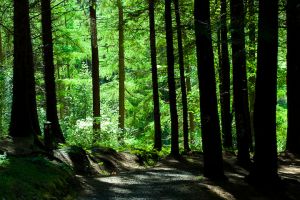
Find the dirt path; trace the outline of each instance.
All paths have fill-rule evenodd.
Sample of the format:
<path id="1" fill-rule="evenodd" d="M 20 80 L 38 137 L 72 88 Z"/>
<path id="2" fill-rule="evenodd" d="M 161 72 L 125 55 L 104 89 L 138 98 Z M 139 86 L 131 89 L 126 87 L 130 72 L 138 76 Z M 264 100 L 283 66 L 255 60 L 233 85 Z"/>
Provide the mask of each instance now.
<path id="1" fill-rule="evenodd" d="M 201 176 L 202 163 L 194 159 L 185 161 L 184 163 L 171 159 L 168 160 L 153 168 L 137 170 L 122 171 L 117 175 L 95 178 L 79 177 L 85 186 L 85 187 L 79 198 L 81 200 L 101 200 L 128 199 L 133 200 L 137 199 L 154 200 L 160 199 L 181 200 L 187 199 L 188 200 L 225 200 L 265 200 L 272 199 L 285 200 L 288 198 L 274 195 L 268 197 L 247 184 L 245 183 L 243 178 L 246 173 L 247 172 L 239 168 L 232 167 L 229 162 L 226 165 L 226 175 L 230 180 L 227 182 L 221 182 L 217 183 L 209 181 Z M 299 192 L 293 193 L 293 190 L 292 193 L 288 195 L 289 199 L 298 200 L 300 199 Z M 295 181 L 292 188 L 297 191 L 300 189 L 298 180 L 293 180 Z M 292 170 L 296 170 L 299 179 L 300 169 L 294 166 Z"/>
<path id="2" fill-rule="evenodd" d="M 202 192 L 207 189 L 201 186 L 201 177 L 196 176 L 192 173 L 163 165 L 150 169 L 138 170 L 126 172 L 122 172 L 118 175 L 98 178 L 82 178 L 86 185 L 85 191 L 79 199 L 83 200 L 92 199 L 143 199 L 183 199 L 221 199 L 215 194 L 208 192 Z M 202 187 L 203 190 L 199 190 L 199 186 Z"/>

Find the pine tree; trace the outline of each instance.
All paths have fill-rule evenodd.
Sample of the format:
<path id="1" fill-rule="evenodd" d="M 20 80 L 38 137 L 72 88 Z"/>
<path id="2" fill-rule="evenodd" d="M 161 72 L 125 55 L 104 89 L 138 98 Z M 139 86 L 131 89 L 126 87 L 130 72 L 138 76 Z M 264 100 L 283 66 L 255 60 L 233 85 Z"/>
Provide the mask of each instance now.
<path id="1" fill-rule="evenodd" d="M 155 134 L 154 139 L 154 148 L 160 151 L 162 147 L 161 134 L 161 124 L 160 115 L 159 96 L 158 83 L 157 62 L 157 57 L 156 42 L 155 21 L 155 4 L 154 0 L 149 0 L 148 5 L 149 13 L 149 17 L 150 37 L 151 59 L 152 73 L 152 87 L 153 91 L 154 117 Z"/>
<path id="2" fill-rule="evenodd" d="M 51 11 L 51 7 L 50 0 L 41 0 L 42 23 L 42 34 L 43 46 L 44 72 L 45 85 L 46 97 L 46 115 L 47 121 L 51 122 L 51 126 L 52 130 L 53 138 L 56 142 L 65 142 L 65 140 L 61 130 L 58 118 L 57 111 L 56 89 L 55 84 L 55 77 L 54 75 L 55 71 L 53 57 L 53 47 L 52 28 Z"/>
<path id="3" fill-rule="evenodd" d="M 222 156 L 221 138 L 217 104 L 216 86 L 213 51 L 212 46 L 211 30 L 210 21 L 210 5 L 209 0 L 195 0 L 194 5 L 195 27 L 196 41 L 198 74 L 200 98 L 201 121 L 204 164 L 204 175 L 212 179 L 224 179 L 223 163 Z"/>

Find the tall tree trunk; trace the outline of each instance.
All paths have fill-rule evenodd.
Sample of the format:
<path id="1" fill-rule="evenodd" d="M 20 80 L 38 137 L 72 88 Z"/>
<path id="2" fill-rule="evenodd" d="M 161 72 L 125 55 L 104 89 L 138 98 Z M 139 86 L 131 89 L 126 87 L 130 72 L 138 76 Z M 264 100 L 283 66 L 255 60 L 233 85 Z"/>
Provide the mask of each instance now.
<path id="1" fill-rule="evenodd" d="M 155 130 L 154 143 L 154 148 L 158 150 L 159 151 L 162 149 L 161 132 L 160 107 L 159 104 L 159 96 L 158 83 L 157 62 L 156 40 L 155 23 L 155 5 L 154 0 L 149 0 L 149 17 L 150 37 L 151 58 L 152 74 L 152 86 L 153 90 L 154 118 L 154 126 Z"/>
<path id="2" fill-rule="evenodd" d="M 278 0 L 269 1 L 261 0 L 259 2 L 259 15 L 258 38 L 258 56 L 256 82 L 256 94 L 254 112 L 255 149 L 254 163 L 254 167 L 249 177 L 251 181 L 253 181 L 258 184 L 276 184 L 278 179 L 277 151 L 276 134 L 276 115 L 277 93 L 277 67 L 278 45 Z"/>
<path id="3" fill-rule="evenodd" d="M 2 38 L 2 28 L 0 24 L 0 133 L 2 133 L 3 129 L 3 118 L 4 98 L 4 89 L 5 85 L 3 71 L 4 70 L 3 63 L 4 57 L 3 53 Z"/>
<path id="4" fill-rule="evenodd" d="M 125 65 L 124 46 L 124 24 L 123 9 L 122 0 L 117 0 L 118 7 L 119 13 L 119 23 L 118 27 L 119 31 L 119 128 L 123 130 L 124 132 L 125 124 Z"/>
<path id="5" fill-rule="evenodd" d="M 194 138 L 192 138 L 192 132 L 196 131 L 195 130 L 195 120 L 194 113 L 189 110 L 189 127 L 190 137 L 190 141 L 193 142 Z M 191 70 L 189 64 L 189 62 L 186 66 L 186 71 L 188 75 L 189 76 L 186 76 L 187 93 L 190 94 L 192 90 L 191 84 L 191 80 L 190 76 Z"/>
<path id="6" fill-rule="evenodd" d="M 244 9 L 243 0 L 231 0 L 231 20 L 232 52 L 233 74 L 233 89 L 234 99 L 235 113 L 236 129 L 237 135 L 238 161 L 242 166 L 249 167 L 250 163 L 250 153 L 249 153 L 251 133 L 250 118 L 249 108 L 248 103 L 248 88 L 247 83 L 246 60 L 245 42 L 244 23 L 245 18 L 244 15 Z"/>
<path id="7" fill-rule="evenodd" d="M 57 111 L 56 89 L 55 84 L 55 70 L 53 58 L 53 45 L 52 28 L 51 11 L 51 7 L 50 0 L 41 0 L 42 23 L 42 33 L 44 61 L 44 70 L 45 68 L 44 75 L 45 80 L 46 102 L 46 115 L 47 121 L 51 122 L 52 126 L 51 125 L 53 137 L 56 142 L 65 142 L 65 140 L 61 130 L 58 118 Z"/>
<path id="8" fill-rule="evenodd" d="M 100 129 L 100 88 L 99 67 L 99 55 L 98 48 L 97 33 L 97 29 L 96 8 L 96 0 L 90 0 L 90 22 L 91 40 L 92 60 L 92 75 L 93 105 L 93 123 L 94 137 L 94 141 L 96 141 L 99 136 L 98 136 Z"/>
<path id="9" fill-rule="evenodd" d="M 254 2 L 256 0 L 248 0 L 248 20 L 249 38 L 249 42 L 248 47 L 249 45 L 248 57 L 249 63 L 250 61 L 251 66 L 249 66 L 247 71 L 250 75 L 248 79 L 249 85 L 250 85 L 249 90 L 249 103 L 250 119 L 251 131 L 250 150 L 253 151 L 253 143 L 254 129 L 253 116 L 254 110 L 255 90 L 255 78 L 256 80 L 255 73 L 255 68 L 254 68 L 256 60 L 256 32 L 255 34 L 256 28 L 256 24 L 255 11 L 256 13 Z"/>
<path id="10" fill-rule="evenodd" d="M 36 104 L 34 71 L 32 51 L 31 35 L 30 31 L 29 16 L 29 7 L 28 0 L 14 0 L 14 57 L 13 80 L 13 95 L 12 104 L 11 119 L 9 131 L 10 136 L 14 138 L 21 138 L 26 137 L 33 141 L 33 138 L 37 139 L 37 134 L 40 134 L 40 128 L 38 122 L 37 109 Z"/>
<path id="11" fill-rule="evenodd" d="M 288 121 L 287 142 L 287 146 L 286 148 L 289 152 L 300 155 L 300 137 L 298 124 L 299 122 L 298 118 L 300 111 L 300 104 L 299 106 L 300 100 L 298 94 L 300 90 L 300 79 L 299 81 L 300 73 L 299 49 L 300 41 L 299 37 L 300 35 L 300 2 L 297 0 L 288 0 L 287 3 L 287 82 L 288 114 Z"/>
<path id="12" fill-rule="evenodd" d="M 0 65 L 4 64 L 3 63 L 4 57 L 3 49 L 2 40 L 2 28 L 0 24 Z"/>
<path id="13" fill-rule="evenodd" d="M 224 179 L 221 140 L 217 103 L 216 86 L 213 51 L 212 46 L 211 30 L 210 21 L 210 6 L 209 0 L 195 0 L 194 3 L 195 28 L 197 57 L 198 74 L 200 97 L 201 122 L 204 159 L 204 176 L 214 179 Z"/>
<path id="14" fill-rule="evenodd" d="M 175 76 L 174 69 L 174 58 L 173 37 L 172 25 L 171 4 L 171 0 L 165 0 L 165 26 L 166 32 L 167 54 L 168 76 L 169 98 L 170 104 L 171 126 L 171 154 L 176 157 L 179 156 L 178 132 L 178 117 L 177 113 L 176 96 Z"/>
<path id="15" fill-rule="evenodd" d="M 176 24 L 177 33 L 178 47 L 179 64 L 180 74 L 181 91 L 182 95 L 182 102 L 183 122 L 183 133 L 184 145 L 184 149 L 186 152 L 190 151 L 189 144 L 188 115 L 187 95 L 186 83 L 185 79 L 185 75 L 184 56 L 183 48 L 182 35 L 181 26 L 180 11 L 179 4 L 178 0 L 173 0 L 175 8 Z"/>
<path id="16" fill-rule="evenodd" d="M 221 113 L 222 130 L 223 146 L 226 148 L 233 148 L 232 137 L 231 115 L 230 110 L 230 65 L 228 48 L 227 25 L 227 5 L 226 0 L 221 0 L 221 6 L 220 21 L 221 25 L 220 38 L 220 46 L 221 44 L 219 56 L 220 64 L 219 68 L 220 86 L 220 93 Z"/>

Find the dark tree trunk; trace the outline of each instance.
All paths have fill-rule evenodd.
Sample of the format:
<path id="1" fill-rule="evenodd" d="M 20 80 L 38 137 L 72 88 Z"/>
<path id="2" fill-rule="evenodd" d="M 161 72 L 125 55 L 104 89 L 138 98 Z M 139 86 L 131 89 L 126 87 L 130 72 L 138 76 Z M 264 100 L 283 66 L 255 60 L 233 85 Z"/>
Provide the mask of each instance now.
<path id="1" fill-rule="evenodd" d="M 153 90 L 154 118 L 155 133 L 154 140 L 154 148 L 158 150 L 159 151 L 162 149 L 161 132 L 160 110 L 159 101 L 158 78 L 157 67 L 157 58 L 156 43 L 155 22 L 155 5 L 154 0 L 149 0 L 149 16 L 150 36 L 150 41 L 151 55 L 152 77 L 152 81 L 153 87 L 152 85 Z"/>
<path id="2" fill-rule="evenodd" d="M 226 0 L 221 0 L 221 6 L 220 21 L 221 25 L 220 38 L 220 46 L 221 44 L 219 56 L 220 64 L 219 68 L 220 86 L 220 97 L 221 111 L 222 133 L 223 145 L 225 148 L 229 148 L 229 149 L 233 147 L 232 138 L 231 114 L 230 109 L 230 65 L 228 48 L 227 25 L 227 5 Z"/>
<path id="3" fill-rule="evenodd" d="M 98 136 L 100 129 L 100 88 L 99 67 L 99 55 L 98 48 L 97 33 L 97 29 L 96 8 L 96 0 L 91 0 L 90 3 L 90 22 L 91 40 L 92 60 L 92 78 L 93 98 L 93 123 L 94 137 L 94 141 L 96 141 L 99 136 Z"/>
<path id="4" fill-rule="evenodd" d="M 256 11 L 254 3 L 255 0 L 248 0 L 248 20 L 249 42 L 248 47 L 249 45 L 248 55 L 248 59 L 251 65 L 251 66 L 248 67 L 248 73 L 249 91 L 249 104 L 250 118 L 251 132 L 250 149 L 253 153 L 254 150 L 253 143 L 254 130 L 253 117 L 254 110 L 255 90 L 255 78 L 256 80 L 255 73 L 255 68 L 254 68 L 256 60 L 256 32 L 255 34 L 256 28 L 256 20 L 255 13 Z"/>
<path id="5" fill-rule="evenodd" d="M 287 82 L 288 116 L 288 120 L 287 143 L 286 148 L 289 152 L 300 155 L 300 136 L 298 124 L 299 123 L 300 103 L 299 93 L 300 89 L 300 62 L 299 57 L 300 35 L 300 4 L 299 0 L 288 0 L 287 3 Z"/>
<path id="6" fill-rule="evenodd" d="M 242 166 L 249 167 L 250 161 L 250 152 L 249 154 L 250 146 L 251 130 L 249 109 L 248 100 L 247 71 L 246 73 L 246 56 L 245 45 L 244 20 L 245 20 L 243 0 L 231 0 L 231 24 L 232 52 L 233 74 L 233 89 L 234 99 L 235 113 L 236 129 L 237 135 L 238 161 Z"/>
<path id="7" fill-rule="evenodd" d="M 183 122 L 183 131 L 184 145 L 184 149 L 186 152 L 190 151 L 189 144 L 189 137 L 188 118 L 188 111 L 187 98 L 187 94 L 185 78 L 184 56 L 183 48 L 182 35 L 181 25 L 180 12 L 179 4 L 178 0 L 173 0 L 175 8 L 176 24 L 177 33 L 178 47 L 179 64 L 180 74 L 181 91 L 182 95 L 182 102 Z"/>
<path id="8" fill-rule="evenodd" d="M 3 47 L 2 42 L 2 28 L 0 24 L 0 63 L 1 67 L 4 59 Z"/>
<path id="9" fill-rule="evenodd" d="M 214 58 L 213 54 L 211 33 L 210 20 L 210 9 L 209 0 L 195 0 L 194 4 L 195 26 L 196 39 L 197 59 L 198 73 L 200 97 L 201 122 L 202 130 L 202 137 L 204 160 L 204 176 L 214 179 L 224 179 L 221 140 L 219 120 L 218 115 L 217 102 L 216 87 L 214 63 Z"/>
<path id="10" fill-rule="evenodd" d="M 34 72 L 32 49 L 31 37 L 29 19 L 29 9 L 28 0 L 14 0 L 14 57 L 13 80 L 13 93 L 12 106 L 10 128 L 9 133 L 13 138 L 24 137 L 33 138 L 37 139 L 37 134 L 41 133 L 38 121 L 36 102 L 36 98 Z"/>
<path id="11" fill-rule="evenodd" d="M 0 74 L 1 72 L 0 77 L 0 133 L 2 133 L 3 129 L 3 116 L 4 100 L 4 86 L 5 88 L 4 82 L 4 78 L 2 72 L 4 70 L 3 63 L 4 57 L 3 53 L 2 38 L 2 28 L 0 24 Z"/>
<path id="12" fill-rule="evenodd" d="M 55 75 L 54 77 L 55 70 L 53 58 L 53 45 L 52 30 L 51 11 L 51 7 L 50 0 L 41 0 L 42 23 L 42 31 L 44 62 L 44 70 L 45 68 L 44 75 L 45 80 L 46 102 L 46 115 L 47 121 L 51 122 L 51 126 L 52 130 L 53 138 L 56 142 L 65 142 L 65 140 L 61 130 L 58 118 L 57 111 L 56 89 L 55 84 Z"/>
<path id="13" fill-rule="evenodd" d="M 189 112 L 189 127 L 190 137 L 190 141 L 193 141 L 192 135 L 191 133 L 195 131 L 195 124 L 194 113 L 190 111 Z M 186 76 L 187 94 L 191 93 L 192 88 L 191 85 L 191 81 L 190 74 L 191 70 L 189 64 L 187 64 L 186 70 L 187 74 L 188 74 L 190 75 Z"/>
<path id="14" fill-rule="evenodd" d="M 123 130 L 121 131 L 124 131 L 125 125 L 125 64 L 124 45 L 124 22 L 123 9 L 122 0 L 117 0 L 119 16 L 119 23 L 118 27 L 119 31 L 119 128 Z"/>
<path id="15" fill-rule="evenodd" d="M 250 174 L 249 179 L 258 184 L 276 184 L 278 177 L 278 175 L 276 133 L 276 115 L 277 93 L 277 67 L 278 45 L 278 0 L 269 1 L 261 0 L 259 2 L 259 16 L 258 39 L 258 57 L 256 81 L 256 94 L 254 112 L 255 151 L 254 162 L 254 167 Z"/>
<path id="16" fill-rule="evenodd" d="M 174 69 L 174 59 L 173 38 L 172 25 L 171 4 L 171 0 L 165 0 L 165 26 L 166 32 L 167 54 L 168 76 L 169 97 L 171 121 L 171 154 L 176 157 L 179 156 L 178 132 L 178 117 L 177 113 L 176 96 L 175 78 Z"/>

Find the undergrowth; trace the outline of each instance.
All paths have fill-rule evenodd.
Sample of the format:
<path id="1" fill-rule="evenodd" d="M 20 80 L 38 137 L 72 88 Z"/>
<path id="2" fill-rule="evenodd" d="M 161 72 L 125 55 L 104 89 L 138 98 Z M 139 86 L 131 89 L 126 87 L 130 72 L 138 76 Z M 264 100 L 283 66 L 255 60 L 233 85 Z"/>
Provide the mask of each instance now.
<path id="1" fill-rule="evenodd" d="M 52 162 L 42 157 L 30 157 L 22 158 L 10 157 L 4 154 L 5 155 L 0 155 L 0 199 L 18 200 L 27 199 L 49 199 L 53 200 L 58 199 L 73 199 L 74 195 L 74 186 L 76 186 L 76 182 L 74 178 L 72 170 L 66 165 L 61 163 Z"/>

